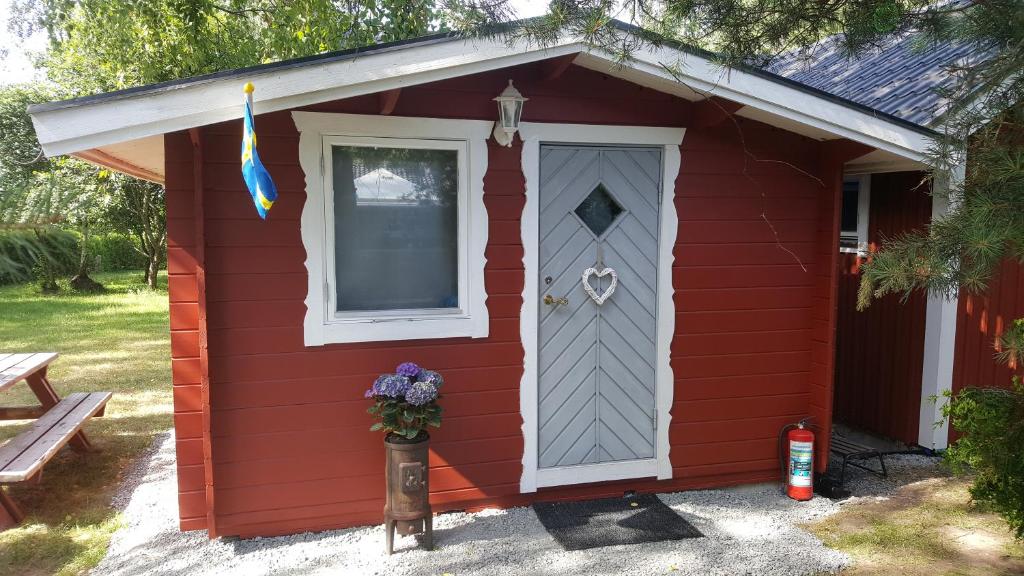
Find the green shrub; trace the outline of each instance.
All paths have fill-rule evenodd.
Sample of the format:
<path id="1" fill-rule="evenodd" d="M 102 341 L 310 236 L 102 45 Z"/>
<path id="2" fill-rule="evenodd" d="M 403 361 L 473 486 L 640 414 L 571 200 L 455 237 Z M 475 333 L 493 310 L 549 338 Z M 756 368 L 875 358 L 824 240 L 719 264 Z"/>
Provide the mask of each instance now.
<path id="1" fill-rule="evenodd" d="M 90 237 L 90 253 L 96 260 L 98 264 L 97 269 L 104 271 L 139 270 L 145 269 L 147 262 L 146 258 L 136 249 L 137 241 L 131 236 L 117 232 L 110 232 L 103 234 L 98 234 Z"/>
<path id="2" fill-rule="evenodd" d="M 65 230 L 55 227 L 48 227 L 37 230 L 21 228 L 0 229 L 0 285 L 23 282 L 34 279 L 46 284 L 58 278 L 74 274 L 78 269 L 79 249 L 82 236 L 77 230 Z M 89 236 L 90 271 L 144 270 L 148 264 L 146 258 L 136 249 L 138 242 L 134 237 L 120 232 L 107 232 Z M 161 267 L 167 263 L 163 257 Z"/>
<path id="3" fill-rule="evenodd" d="M 35 230 L 23 228 L 13 229 L 0 229 L 0 285 L 27 281 L 39 277 L 41 271 L 45 270 L 47 274 L 63 275 L 72 273 L 76 266 L 78 253 L 76 237 L 70 233 L 54 227 L 47 227 Z"/>
<path id="4" fill-rule="evenodd" d="M 942 411 L 955 430 L 964 435 L 946 450 L 945 458 L 956 473 L 973 472 L 975 476 L 970 492 L 976 502 L 986 505 L 1006 519 L 1018 538 L 1024 538 L 1024 386 L 1018 376 L 1010 390 L 994 388 L 965 388 L 951 398 Z"/>

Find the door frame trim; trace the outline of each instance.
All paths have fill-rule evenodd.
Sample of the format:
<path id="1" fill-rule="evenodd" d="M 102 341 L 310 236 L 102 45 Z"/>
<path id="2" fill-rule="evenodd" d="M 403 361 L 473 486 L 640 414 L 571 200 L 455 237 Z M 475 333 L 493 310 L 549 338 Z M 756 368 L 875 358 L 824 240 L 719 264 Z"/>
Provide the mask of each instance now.
<path id="1" fill-rule="evenodd" d="M 520 484 L 520 493 L 533 493 L 540 487 L 575 484 L 654 476 L 659 480 L 672 478 L 669 438 L 674 379 L 670 362 L 670 348 L 675 329 L 674 291 L 672 277 L 673 252 L 679 225 L 674 199 L 681 161 L 680 148 L 685 132 L 683 128 L 541 123 L 522 122 L 518 131 L 523 141 L 521 164 L 525 182 L 526 201 L 521 220 L 524 274 L 523 302 L 520 314 L 520 336 L 524 351 L 524 370 L 520 387 L 520 407 L 524 440 L 523 469 Z M 655 459 L 554 468 L 538 471 L 538 380 L 539 238 L 540 147 L 542 143 L 594 145 L 637 145 L 663 148 L 660 203 L 659 212 L 656 360 L 656 403 Z"/>

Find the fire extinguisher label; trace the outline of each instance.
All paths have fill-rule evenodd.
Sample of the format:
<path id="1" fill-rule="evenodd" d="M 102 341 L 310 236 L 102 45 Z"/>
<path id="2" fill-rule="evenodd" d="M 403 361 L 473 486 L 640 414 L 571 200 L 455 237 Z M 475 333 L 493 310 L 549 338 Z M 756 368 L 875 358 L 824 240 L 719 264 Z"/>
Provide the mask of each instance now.
<path id="1" fill-rule="evenodd" d="M 813 442 L 790 441 L 790 461 L 789 465 L 790 485 L 796 487 L 810 487 L 812 483 Z"/>

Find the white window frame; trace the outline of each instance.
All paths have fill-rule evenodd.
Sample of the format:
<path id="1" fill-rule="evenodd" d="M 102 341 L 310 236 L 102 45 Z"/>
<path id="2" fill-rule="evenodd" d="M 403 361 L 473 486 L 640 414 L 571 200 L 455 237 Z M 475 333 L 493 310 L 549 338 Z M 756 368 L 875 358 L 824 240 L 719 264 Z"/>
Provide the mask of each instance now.
<path id="1" fill-rule="evenodd" d="M 299 159 L 306 178 L 306 199 L 301 218 L 301 235 L 307 257 L 305 263 L 308 279 L 304 328 L 305 346 L 318 346 L 326 344 L 464 337 L 481 338 L 488 336 L 489 323 L 484 282 L 485 252 L 488 235 L 487 213 L 483 201 L 483 178 L 487 168 L 487 140 L 493 127 L 493 122 L 481 121 L 303 112 L 293 112 L 292 116 L 300 134 Z M 333 146 L 365 146 L 454 150 L 458 152 L 458 257 L 459 309 L 394 310 L 369 312 L 336 312 L 332 151 Z"/>
<path id="2" fill-rule="evenodd" d="M 865 257 L 868 253 L 868 223 L 870 208 L 871 174 L 844 177 L 844 188 L 847 183 L 855 182 L 858 184 L 858 190 L 857 227 L 856 231 L 840 230 L 840 241 L 839 252 L 857 254 Z M 842 238 L 854 239 L 855 232 L 857 244 L 856 248 L 842 246 Z"/>

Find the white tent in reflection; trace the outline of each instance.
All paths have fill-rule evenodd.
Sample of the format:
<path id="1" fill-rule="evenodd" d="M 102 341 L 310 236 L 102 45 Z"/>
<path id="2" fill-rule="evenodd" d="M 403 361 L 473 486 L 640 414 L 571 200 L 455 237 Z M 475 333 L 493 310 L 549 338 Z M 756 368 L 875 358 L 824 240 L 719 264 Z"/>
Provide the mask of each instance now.
<path id="1" fill-rule="evenodd" d="M 416 194 L 416 186 L 408 180 L 382 167 L 368 172 L 354 179 L 355 191 L 358 205 L 415 205 L 419 203 Z"/>

